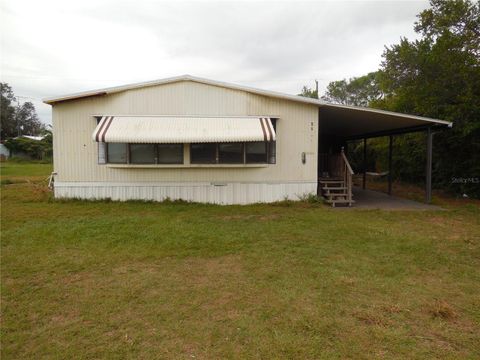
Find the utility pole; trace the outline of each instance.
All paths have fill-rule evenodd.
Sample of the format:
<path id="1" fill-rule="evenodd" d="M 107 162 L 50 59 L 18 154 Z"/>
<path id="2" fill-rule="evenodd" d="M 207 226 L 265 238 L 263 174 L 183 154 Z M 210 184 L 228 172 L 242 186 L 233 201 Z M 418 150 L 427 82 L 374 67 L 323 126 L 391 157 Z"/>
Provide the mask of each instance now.
<path id="1" fill-rule="evenodd" d="M 17 136 L 21 136 L 22 135 L 21 133 L 22 131 L 20 121 L 20 114 L 21 108 L 20 103 L 20 99 L 35 99 L 30 97 L 24 96 L 18 96 L 18 95 L 14 98 L 16 98 L 17 106 L 16 116 L 17 132 Z"/>
<path id="2" fill-rule="evenodd" d="M 318 80 L 315 79 L 316 87 L 316 91 L 315 89 L 316 93 L 316 98 L 319 99 L 319 91 L 318 93 L 319 89 L 318 84 Z"/>
<path id="3" fill-rule="evenodd" d="M 434 133 L 431 127 L 427 127 L 427 147 L 426 176 L 425 203 L 430 204 L 432 200 L 432 170 L 433 148 L 433 137 Z"/>
<path id="4" fill-rule="evenodd" d="M 17 104 L 16 118 L 17 128 L 17 136 L 20 137 L 21 135 L 20 118 L 20 103 L 18 95 L 16 98 Z"/>

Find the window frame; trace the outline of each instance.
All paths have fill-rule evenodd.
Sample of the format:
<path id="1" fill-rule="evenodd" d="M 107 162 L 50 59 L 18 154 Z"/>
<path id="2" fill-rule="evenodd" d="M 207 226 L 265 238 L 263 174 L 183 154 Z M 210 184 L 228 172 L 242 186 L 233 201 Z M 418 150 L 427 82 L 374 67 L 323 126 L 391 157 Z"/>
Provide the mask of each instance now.
<path id="1" fill-rule="evenodd" d="M 266 150 L 265 157 L 265 161 L 257 162 L 253 162 L 247 161 L 247 147 L 250 142 L 231 142 L 237 144 L 241 144 L 242 150 L 242 162 L 220 162 L 219 149 L 221 144 L 230 144 L 225 142 L 217 143 L 193 143 L 189 144 L 190 164 L 195 165 L 260 165 L 264 164 L 269 165 L 275 165 L 276 163 L 276 141 L 258 141 L 258 143 L 264 143 Z M 197 162 L 192 161 L 192 146 L 198 144 L 215 144 L 215 162 Z M 272 149 L 275 150 L 275 154 L 272 154 Z"/>
<path id="2" fill-rule="evenodd" d="M 113 165 L 181 165 L 185 164 L 184 144 L 171 143 L 167 144 L 162 144 L 140 143 L 117 143 L 105 142 L 105 161 L 104 165 L 112 164 Z M 132 162 L 131 158 L 131 145 L 154 145 L 154 162 Z M 159 162 L 159 145 L 178 145 L 182 158 L 180 162 Z M 125 145 L 126 149 L 126 162 L 114 162 L 110 161 L 109 152 L 109 148 L 108 150 L 110 144 L 121 144 Z"/>

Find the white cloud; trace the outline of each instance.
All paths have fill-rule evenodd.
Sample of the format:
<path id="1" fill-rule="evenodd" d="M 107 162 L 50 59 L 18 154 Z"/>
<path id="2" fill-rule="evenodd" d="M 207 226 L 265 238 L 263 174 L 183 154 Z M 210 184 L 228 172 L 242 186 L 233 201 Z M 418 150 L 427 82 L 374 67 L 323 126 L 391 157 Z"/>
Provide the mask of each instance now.
<path id="1" fill-rule="evenodd" d="M 1 79 L 11 84 L 16 94 L 32 97 L 42 120 L 48 123 L 51 116 L 50 107 L 41 103 L 40 99 L 47 96 L 178 75 L 184 73 L 296 94 L 304 84 L 313 84 L 313 79 L 319 79 L 321 88 L 325 88 L 329 81 L 361 75 L 378 68 L 384 46 L 398 42 L 401 36 L 414 37 L 413 26 L 415 15 L 428 6 L 427 1 L 409 2 L 374 1 L 322 2 L 162 2 L 144 0 L 116 1 L 40 1 L 4 0 L 1 7 Z"/>

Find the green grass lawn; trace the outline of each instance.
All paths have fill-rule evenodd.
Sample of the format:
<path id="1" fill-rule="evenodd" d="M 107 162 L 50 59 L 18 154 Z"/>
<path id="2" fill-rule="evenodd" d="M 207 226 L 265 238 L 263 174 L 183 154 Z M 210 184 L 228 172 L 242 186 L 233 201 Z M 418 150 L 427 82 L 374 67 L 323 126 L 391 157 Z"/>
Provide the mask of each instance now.
<path id="1" fill-rule="evenodd" d="M 1 186 L 1 359 L 75 358 L 188 359 L 261 358 L 265 359 L 374 358 L 480 358 L 480 207 L 475 204 L 460 204 L 435 212 L 340 211 L 318 204 L 296 203 L 244 206 L 219 206 L 173 203 L 53 201 L 43 182 L 25 182 Z M 52 168 L 25 164 L 10 166 L 2 165 L 2 177 L 20 178 L 32 173 L 35 180 L 46 178 Z"/>
<path id="2" fill-rule="evenodd" d="M 0 162 L 0 172 L 2 183 L 20 182 L 31 181 L 37 181 L 41 179 L 45 179 L 52 171 L 52 164 L 50 163 L 33 162 L 17 161 L 11 161 L 7 162 Z"/>

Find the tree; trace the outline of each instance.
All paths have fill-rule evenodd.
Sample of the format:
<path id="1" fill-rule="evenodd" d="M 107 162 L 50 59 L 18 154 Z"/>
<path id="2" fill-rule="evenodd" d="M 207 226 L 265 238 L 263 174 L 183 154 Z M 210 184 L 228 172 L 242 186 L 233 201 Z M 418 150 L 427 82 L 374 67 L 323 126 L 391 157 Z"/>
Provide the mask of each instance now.
<path id="1" fill-rule="evenodd" d="M 42 160 L 51 159 L 53 152 L 53 135 L 51 129 L 44 128 L 40 134 L 44 137 L 39 140 L 33 139 L 26 137 L 17 137 L 6 139 L 4 143 L 14 157 L 20 154 L 25 154 L 36 160 Z"/>
<path id="2" fill-rule="evenodd" d="M 454 125 L 452 130 L 438 133 L 435 138 L 434 178 L 439 186 L 480 196 L 480 187 L 474 183 L 460 185 L 451 183 L 453 178 L 479 178 L 480 172 L 480 4 L 465 0 L 431 0 L 431 8 L 421 12 L 415 25 L 415 31 L 421 35 L 420 39 L 412 42 L 403 37 L 400 43 L 386 48 L 384 53 L 379 76 L 381 87 L 386 96 L 376 105 L 385 109 L 453 121 Z M 411 167 L 412 177 L 417 177 L 424 172 L 423 164 Z M 419 144 L 423 139 L 417 136 Z"/>
<path id="3" fill-rule="evenodd" d="M 6 83 L 0 83 L 1 95 L 0 103 L 1 127 L 0 138 L 5 139 L 9 137 L 14 137 L 20 135 L 39 135 L 45 128 L 44 124 L 41 123 L 36 112 L 34 105 L 30 102 L 26 102 L 19 108 L 14 105 L 16 98 L 11 87 Z"/>
<path id="4" fill-rule="evenodd" d="M 45 127 L 43 131 L 42 129 L 41 135 L 43 135 L 42 143 L 43 145 L 43 158 L 52 158 L 53 154 L 53 134 L 51 125 L 48 125 L 48 127 Z"/>
<path id="5" fill-rule="evenodd" d="M 415 31 L 420 35 L 420 39 L 413 41 L 401 37 L 400 43 L 385 48 L 380 70 L 362 77 L 330 82 L 322 99 L 336 103 L 374 107 L 399 112 L 453 121 L 453 129 L 439 132 L 435 136 L 433 177 L 435 186 L 474 196 L 480 197 L 480 187 L 478 183 L 480 176 L 480 3 L 467 0 L 430 0 L 431 7 L 421 12 L 414 26 Z M 425 135 L 420 132 L 396 137 L 395 144 L 394 169 L 401 170 L 393 175 L 403 180 L 417 182 L 423 181 L 425 173 Z M 382 164 L 387 147 L 385 139 L 370 140 L 370 147 L 376 164 Z M 457 183 L 453 179 L 465 180 Z"/>
<path id="6" fill-rule="evenodd" d="M 15 97 L 11 88 L 8 84 L 4 83 L 0 83 L 0 138 L 3 139 L 10 136 L 14 136 L 16 128 L 15 115 L 15 109 L 12 103 L 15 101 Z"/>
<path id="7" fill-rule="evenodd" d="M 322 99 L 329 102 L 346 105 L 362 106 L 366 107 L 382 99 L 383 95 L 379 85 L 378 72 L 372 72 L 364 76 L 351 78 L 349 80 L 343 79 L 344 80 L 330 82 L 328 86 L 325 94 Z"/>
<path id="8" fill-rule="evenodd" d="M 318 91 L 316 90 L 314 90 L 307 86 L 304 86 L 302 89 L 300 94 L 297 95 L 310 98 L 318 99 Z"/>
<path id="9" fill-rule="evenodd" d="M 33 103 L 29 102 L 25 102 L 20 108 L 17 112 L 17 120 L 19 124 L 22 134 L 36 135 L 41 133 L 45 128 L 44 124 L 40 122 Z"/>

